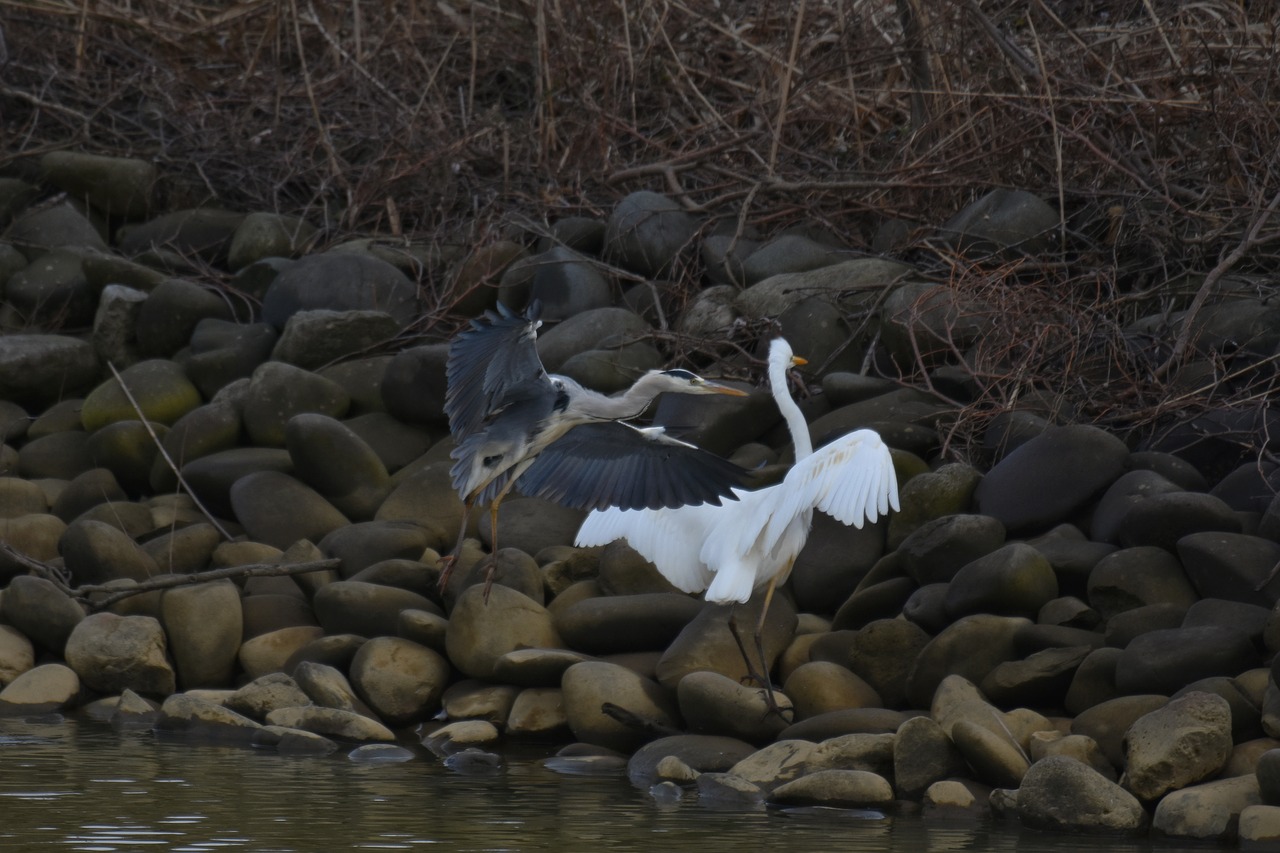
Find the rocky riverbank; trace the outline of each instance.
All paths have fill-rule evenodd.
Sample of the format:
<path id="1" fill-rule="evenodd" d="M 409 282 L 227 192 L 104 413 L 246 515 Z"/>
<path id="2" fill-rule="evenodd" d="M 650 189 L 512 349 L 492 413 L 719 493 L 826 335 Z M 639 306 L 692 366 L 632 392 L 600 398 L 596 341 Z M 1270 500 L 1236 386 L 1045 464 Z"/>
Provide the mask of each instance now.
<path id="1" fill-rule="evenodd" d="M 143 162 L 60 154 L 46 157 L 43 184 L 0 178 L 0 214 L 11 221 L 0 244 L 0 437 L 0 714 L 77 713 L 166 736 L 310 752 L 358 747 L 381 754 L 412 736 L 457 767 L 499 761 L 504 740 L 572 741 L 551 765 L 571 772 L 620 767 L 662 799 L 690 790 L 716 803 L 811 803 L 931 814 L 1015 816 L 1033 828 L 1251 841 L 1280 839 L 1280 692 L 1268 666 L 1280 646 L 1280 505 L 1252 446 L 1266 446 L 1265 417 L 1221 411 L 1134 442 L 1054 412 L 1045 389 L 991 419 L 982 436 L 991 464 L 953 461 L 940 452 L 980 377 L 959 369 L 996 326 L 989 301 L 933 279 L 903 259 L 857 256 L 814 227 L 771 236 L 703 232 L 700 220 L 655 192 L 626 195 L 605 221 L 573 218 L 464 252 L 370 239 L 327 244 L 300 218 L 202 209 L 156 214 L 148 199 L 155 172 Z M 461 504 L 448 483 L 450 442 L 442 413 L 447 336 L 417 331 L 427 307 L 468 318 L 499 300 L 518 307 L 534 296 L 546 306 L 538 349 L 548 369 L 613 392 L 681 347 L 704 354 L 698 370 L 751 384 L 754 352 L 778 329 L 814 367 L 806 409 L 815 443 L 859 427 L 875 427 L 894 451 L 903 511 L 859 531 L 821 517 L 764 629 L 783 715 L 769 713 L 760 687 L 741 683 L 746 670 L 727 628 L 728 610 L 678 593 L 625 545 L 572 549 L 581 514 L 532 498 L 504 502 L 497 582 L 486 604 L 477 585 L 490 534 L 481 512 L 448 589 L 437 593 L 438 558 L 461 522 Z M 662 399 L 654 419 L 772 479 L 786 467 L 785 434 L 765 390 L 742 399 Z M 1047 251 L 1058 212 L 1031 194 L 997 190 L 941 227 L 937 237 L 959 252 Z M 1202 359 L 1185 369 L 1190 384 L 1228 341 L 1235 361 L 1268 358 L 1276 337 L 1264 296 L 1240 290 L 1193 316 Z M 682 299 L 661 282 L 674 260 L 695 248 L 708 286 Z M 885 367 L 927 364 L 929 381 L 908 385 Z M 1093 362 L 1077 379 L 1102 383 Z M 748 625 L 758 600 L 736 614 Z"/>

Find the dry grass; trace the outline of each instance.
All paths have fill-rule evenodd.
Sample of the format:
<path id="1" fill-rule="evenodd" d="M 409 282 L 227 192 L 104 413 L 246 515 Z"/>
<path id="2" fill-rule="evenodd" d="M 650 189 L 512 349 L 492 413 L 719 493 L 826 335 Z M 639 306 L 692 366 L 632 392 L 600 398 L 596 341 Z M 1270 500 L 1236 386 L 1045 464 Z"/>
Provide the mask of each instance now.
<path id="1" fill-rule="evenodd" d="M 1280 199 L 1280 104 L 1277 53 L 1280 13 L 1273 4 L 1235 0 L 943 0 L 799 0 L 730 3 L 707 0 L 460 0 L 171 2 L 167 0 L 0 0 L 0 16 L 8 51 L 0 97 L 6 140 L 0 171 L 23 174 L 44 151 L 66 148 L 150 158 L 163 166 L 170 207 L 204 204 L 302 213 L 337 237 L 360 231 L 470 247 L 509 232 L 516 218 L 546 221 L 570 214 L 604 215 L 622 193 L 644 188 L 667 192 L 692 210 L 766 233 L 800 222 L 822 224 L 855 248 L 868 246 L 883 221 L 903 219 L 916 228 L 904 255 L 991 306 L 994 332 L 976 351 L 964 354 L 979 391 L 976 409 L 988 414 L 1014 404 L 1030 389 L 1052 389 L 1080 418 L 1119 425 L 1154 424 L 1169 416 L 1170 381 L 1197 343 L 1176 324 L 1144 341 L 1128 327 L 1138 317 L 1201 309 L 1224 292 L 1224 281 L 1258 294 L 1273 292 L 1277 229 L 1269 214 Z M 1061 254 L 1035 262 L 957 258 L 929 242 L 930 230 L 990 187 L 1021 187 L 1054 201 L 1067 228 Z M 1248 405 L 1259 399 L 1261 372 L 1237 382 Z M 696 260 L 680 268 L 690 289 L 699 280 Z M 445 271 L 433 270 L 423 284 L 438 285 Z"/>

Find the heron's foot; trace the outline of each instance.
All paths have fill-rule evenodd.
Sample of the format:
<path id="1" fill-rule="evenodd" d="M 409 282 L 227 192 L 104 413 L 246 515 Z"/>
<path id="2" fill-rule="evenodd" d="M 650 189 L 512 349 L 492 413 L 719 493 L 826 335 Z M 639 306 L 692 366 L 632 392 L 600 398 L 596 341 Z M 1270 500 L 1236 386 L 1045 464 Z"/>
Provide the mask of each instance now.
<path id="1" fill-rule="evenodd" d="M 440 557 L 437 564 L 441 570 L 438 580 L 437 585 L 438 592 L 443 595 L 448 583 L 450 577 L 457 563 L 458 558 L 455 553 Z"/>
<path id="2" fill-rule="evenodd" d="M 758 686 L 767 691 L 774 690 L 774 685 L 768 677 L 758 673 L 753 669 L 749 669 L 747 673 L 740 678 L 740 684 L 747 686 Z"/>
<path id="3" fill-rule="evenodd" d="M 776 716 L 784 723 L 789 724 L 794 721 L 794 708 L 789 705 L 785 708 L 779 705 L 775 696 L 774 690 L 770 687 L 765 687 L 763 691 L 763 696 L 766 706 L 765 720 L 771 716 Z"/>
<path id="4" fill-rule="evenodd" d="M 497 558 L 496 554 L 492 553 L 481 560 L 477 567 L 483 567 L 485 572 L 483 594 L 483 601 L 487 605 L 497 568 Z"/>

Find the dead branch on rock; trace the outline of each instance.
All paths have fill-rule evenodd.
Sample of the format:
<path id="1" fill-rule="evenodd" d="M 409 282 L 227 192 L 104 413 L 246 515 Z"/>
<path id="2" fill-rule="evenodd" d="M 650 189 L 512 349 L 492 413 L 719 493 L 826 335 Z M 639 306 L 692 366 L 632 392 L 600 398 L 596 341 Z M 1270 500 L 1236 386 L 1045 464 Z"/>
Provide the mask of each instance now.
<path id="1" fill-rule="evenodd" d="M 84 600 L 93 610 L 102 610 L 119 601 L 143 593 L 205 583 L 225 579 L 243 579 L 251 577 L 269 577 L 309 573 L 337 568 L 341 562 L 337 557 L 322 560 L 288 564 L 253 564 L 209 570 L 185 575 L 179 574 L 160 575 L 138 582 L 136 586 L 125 588 L 115 585 L 83 585 L 70 590 L 69 594 L 78 599 Z"/>

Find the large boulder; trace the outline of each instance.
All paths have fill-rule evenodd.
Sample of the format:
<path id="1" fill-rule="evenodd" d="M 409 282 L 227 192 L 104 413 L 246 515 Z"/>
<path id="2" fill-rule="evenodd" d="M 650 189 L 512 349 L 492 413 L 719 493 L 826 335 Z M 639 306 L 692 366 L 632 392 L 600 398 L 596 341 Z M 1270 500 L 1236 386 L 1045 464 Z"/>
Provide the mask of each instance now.
<path id="1" fill-rule="evenodd" d="M 167 659 L 165 634 L 159 621 L 149 616 L 120 616 L 107 612 L 100 612 L 87 617 L 76 625 L 66 644 L 64 659 L 85 686 L 103 693 L 118 693 L 127 688 L 145 696 L 167 696 L 175 691 L 175 673 Z"/>
<path id="2" fill-rule="evenodd" d="M 974 497 L 979 511 L 1000 520 L 1011 533 L 1038 532 L 1067 519 L 1110 485 L 1122 474 L 1129 450 L 1121 440 L 1097 427 L 1085 425 L 1072 425 L 1049 429 L 1016 448 L 992 468 L 978 485 Z M 1090 460 L 1088 465 L 1079 464 L 1082 459 Z"/>

